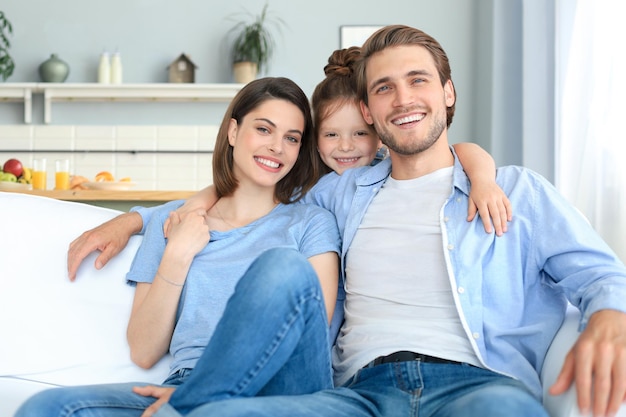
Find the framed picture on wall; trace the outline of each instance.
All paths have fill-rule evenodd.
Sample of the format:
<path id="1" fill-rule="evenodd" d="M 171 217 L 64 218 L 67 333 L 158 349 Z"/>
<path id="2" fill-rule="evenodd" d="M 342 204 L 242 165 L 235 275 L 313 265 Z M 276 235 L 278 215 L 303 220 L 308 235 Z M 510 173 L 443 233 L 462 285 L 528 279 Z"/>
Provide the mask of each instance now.
<path id="1" fill-rule="evenodd" d="M 340 48 L 347 48 L 353 46 L 361 46 L 367 38 L 377 30 L 383 26 L 377 25 L 368 25 L 364 26 L 358 25 L 345 25 L 340 27 Z"/>

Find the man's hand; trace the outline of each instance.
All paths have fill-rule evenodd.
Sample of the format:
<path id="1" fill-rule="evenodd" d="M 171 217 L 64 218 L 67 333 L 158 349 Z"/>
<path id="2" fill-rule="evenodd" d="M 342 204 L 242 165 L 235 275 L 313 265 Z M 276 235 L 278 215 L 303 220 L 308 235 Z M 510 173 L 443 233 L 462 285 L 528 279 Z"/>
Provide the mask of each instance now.
<path id="1" fill-rule="evenodd" d="M 160 408 L 164 404 L 168 402 L 171 396 L 174 392 L 176 388 L 174 387 L 166 387 L 147 385 L 149 386 L 137 387 L 132 388 L 134 392 L 143 396 L 151 396 L 157 398 L 155 402 L 144 410 L 144 412 L 141 417 L 150 417 L 154 415 Z"/>
<path id="2" fill-rule="evenodd" d="M 578 407 L 583 415 L 588 415 L 591 411 L 595 417 L 615 415 L 626 397 L 626 314 L 615 310 L 601 310 L 591 316 L 586 328 L 579 337 L 576 343 L 567 355 L 562 369 L 556 381 L 548 391 L 553 395 L 559 395 L 563 393 L 574 383 L 577 391 Z"/>
<path id="3" fill-rule="evenodd" d="M 100 269 L 126 246 L 131 236 L 140 231 L 143 225 L 141 216 L 137 213 L 133 212 L 129 212 L 120 215 L 93 229 L 87 231 L 70 243 L 67 262 L 68 266 L 68 275 L 70 280 L 74 281 L 76 277 L 76 273 L 80 265 L 89 254 L 97 250 L 102 251 L 95 261 L 95 268 Z"/>

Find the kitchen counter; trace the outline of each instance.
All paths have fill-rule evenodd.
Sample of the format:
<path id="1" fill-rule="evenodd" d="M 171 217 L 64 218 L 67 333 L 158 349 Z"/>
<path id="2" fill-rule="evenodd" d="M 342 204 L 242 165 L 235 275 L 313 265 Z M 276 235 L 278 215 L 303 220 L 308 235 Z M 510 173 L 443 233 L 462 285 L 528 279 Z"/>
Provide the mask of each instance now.
<path id="1" fill-rule="evenodd" d="M 139 205 L 148 207 L 159 205 L 168 201 L 188 198 L 197 192 L 195 191 L 137 191 L 131 190 L 125 191 L 89 190 L 17 190 L 12 192 L 16 192 L 47 197 L 62 200 L 81 202 L 98 206 L 111 208 L 124 211 L 128 211 L 131 207 Z"/>

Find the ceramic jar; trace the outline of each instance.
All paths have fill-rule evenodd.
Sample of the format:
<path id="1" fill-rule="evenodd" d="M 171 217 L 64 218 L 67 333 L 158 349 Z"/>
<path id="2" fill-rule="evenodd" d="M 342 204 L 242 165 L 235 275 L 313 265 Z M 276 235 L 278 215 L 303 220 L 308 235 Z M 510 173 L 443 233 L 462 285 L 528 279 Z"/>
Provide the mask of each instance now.
<path id="1" fill-rule="evenodd" d="M 43 82 L 51 82 L 60 83 L 64 82 L 67 78 L 69 74 L 69 65 L 58 57 L 57 54 L 52 54 L 50 58 L 42 63 L 39 67 L 39 73 L 40 77 Z"/>

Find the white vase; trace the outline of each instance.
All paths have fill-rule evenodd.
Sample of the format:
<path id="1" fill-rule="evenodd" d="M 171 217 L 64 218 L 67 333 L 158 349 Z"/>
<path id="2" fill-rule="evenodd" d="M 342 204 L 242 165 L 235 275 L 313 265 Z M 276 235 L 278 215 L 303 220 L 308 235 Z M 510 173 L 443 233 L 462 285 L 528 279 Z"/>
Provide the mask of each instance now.
<path id="1" fill-rule="evenodd" d="M 255 79 L 258 71 L 258 67 L 257 63 L 253 62 L 238 62 L 233 64 L 233 73 L 234 79 L 236 83 L 246 84 Z"/>

